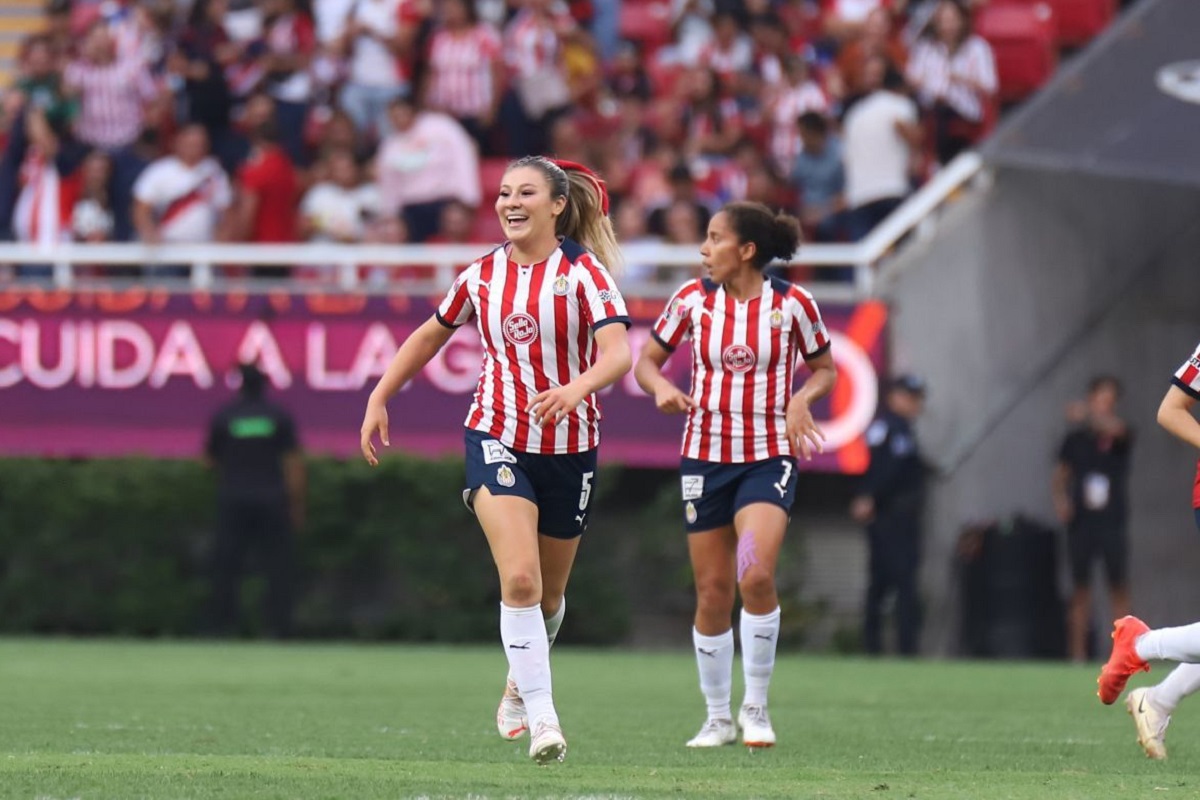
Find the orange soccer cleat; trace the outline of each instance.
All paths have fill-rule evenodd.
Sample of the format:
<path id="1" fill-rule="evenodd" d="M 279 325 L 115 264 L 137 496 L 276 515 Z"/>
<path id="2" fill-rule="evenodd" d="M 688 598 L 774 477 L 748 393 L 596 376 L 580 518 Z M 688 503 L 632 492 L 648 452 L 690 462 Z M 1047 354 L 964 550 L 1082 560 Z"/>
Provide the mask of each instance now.
<path id="1" fill-rule="evenodd" d="M 1113 704 L 1119 697 L 1123 691 L 1129 678 L 1136 672 L 1150 670 L 1150 665 L 1137 654 L 1135 646 L 1138 637 L 1150 630 L 1144 622 L 1133 616 L 1126 616 L 1114 621 L 1112 653 L 1097 679 L 1099 699 L 1105 704 Z"/>

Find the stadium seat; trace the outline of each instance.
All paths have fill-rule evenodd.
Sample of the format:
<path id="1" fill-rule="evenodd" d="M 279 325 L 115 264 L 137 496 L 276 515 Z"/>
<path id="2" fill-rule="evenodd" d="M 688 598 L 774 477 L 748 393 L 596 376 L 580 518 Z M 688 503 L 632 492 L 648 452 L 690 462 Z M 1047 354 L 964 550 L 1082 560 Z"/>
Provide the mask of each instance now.
<path id="1" fill-rule="evenodd" d="M 1048 3 L 1052 9 L 1056 22 L 1056 38 L 1059 47 L 1078 47 L 1086 44 L 1108 26 L 1116 16 L 1117 0 L 1004 0 L 1011 4 L 1035 5 L 1042 2 Z"/>
<path id="2" fill-rule="evenodd" d="M 1057 67 L 1056 26 L 1053 10 L 1044 1 L 1034 4 L 1012 3 L 990 4 L 981 9 L 976 18 L 976 32 L 990 44 L 995 55 L 999 84 L 999 99 L 1004 103 L 1016 102 L 1024 99 L 1044 85 L 1054 73 Z"/>
<path id="3" fill-rule="evenodd" d="M 670 42 L 672 38 L 669 3 L 654 0 L 635 0 L 621 3 L 619 22 L 620 37 L 640 43 L 647 52 L 654 50 Z"/>

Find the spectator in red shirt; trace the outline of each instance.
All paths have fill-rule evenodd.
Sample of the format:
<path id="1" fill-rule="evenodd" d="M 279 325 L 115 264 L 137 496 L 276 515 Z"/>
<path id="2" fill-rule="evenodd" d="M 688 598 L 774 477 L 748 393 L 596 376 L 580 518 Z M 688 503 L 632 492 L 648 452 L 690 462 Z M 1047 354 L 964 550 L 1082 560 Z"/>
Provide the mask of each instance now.
<path id="1" fill-rule="evenodd" d="M 258 243 L 288 243 L 296 240 L 295 218 L 299 192 L 296 170 L 279 143 L 278 127 L 272 119 L 258 124 L 250 133 L 252 149 L 249 157 L 239 170 L 237 177 L 238 191 L 233 219 L 240 240 Z"/>
<path id="2" fill-rule="evenodd" d="M 867 60 L 872 57 L 884 57 L 902 72 L 906 70 L 908 54 L 907 49 L 894 29 L 892 13 L 881 6 L 870 12 L 865 21 L 861 35 L 849 42 L 840 50 L 836 62 L 837 71 L 840 76 L 845 98 L 857 99 L 870 91 L 863 78 Z"/>

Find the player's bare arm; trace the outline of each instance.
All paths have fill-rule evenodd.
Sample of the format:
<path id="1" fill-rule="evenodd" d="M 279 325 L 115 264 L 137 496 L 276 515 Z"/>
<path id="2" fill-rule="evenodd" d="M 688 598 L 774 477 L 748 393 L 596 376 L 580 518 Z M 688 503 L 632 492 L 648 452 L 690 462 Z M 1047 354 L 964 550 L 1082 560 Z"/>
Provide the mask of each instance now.
<path id="1" fill-rule="evenodd" d="M 643 347 L 636 365 L 634 374 L 638 384 L 646 393 L 654 397 L 656 406 L 662 413 L 682 413 L 696 406 L 693 398 L 674 384 L 663 374 L 662 369 L 672 354 L 653 338 L 649 338 Z"/>
<path id="2" fill-rule="evenodd" d="M 372 439 L 377 431 L 383 446 L 389 446 L 387 402 L 422 369 L 447 342 L 456 330 L 440 323 L 435 317 L 431 317 L 409 336 L 400 347 L 383 375 L 370 395 L 360 433 L 360 447 L 365 460 L 374 467 L 378 464 L 377 454 Z"/>
<path id="3" fill-rule="evenodd" d="M 831 352 L 827 350 L 820 355 L 806 362 L 812 373 L 800 389 L 790 399 L 786 413 L 786 433 L 793 452 L 807 461 L 812 459 L 813 454 L 823 452 L 824 433 L 812 417 L 811 405 L 828 395 L 836 385 L 837 371 Z"/>
<path id="4" fill-rule="evenodd" d="M 1200 448 L 1200 425 L 1193 413 L 1197 400 L 1173 384 L 1168 390 L 1161 403 L 1157 413 L 1157 423 L 1177 438 L 1196 448 Z"/>
<path id="5" fill-rule="evenodd" d="M 593 333 L 599 353 L 596 363 L 566 385 L 542 392 L 533 397 L 527 406 L 526 411 L 533 414 L 535 423 L 541 425 L 557 424 L 579 405 L 587 397 L 616 382 L 628 372 L 633 362 L 626 328 L 623 324 L 616 323 L 602 326 Z"/>

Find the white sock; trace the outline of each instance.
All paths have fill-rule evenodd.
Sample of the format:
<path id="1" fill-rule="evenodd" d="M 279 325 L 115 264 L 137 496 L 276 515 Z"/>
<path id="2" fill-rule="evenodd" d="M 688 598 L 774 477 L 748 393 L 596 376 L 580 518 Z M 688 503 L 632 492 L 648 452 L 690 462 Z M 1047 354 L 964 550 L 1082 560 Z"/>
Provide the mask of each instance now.
<path id="1" fill-rule="evenodd" d="M 554 644 L 557 634 L 562 624 L 565 613 L 565 596 L 561 602 L 559 608 L 554 615 L 545 619 L 545 626 L 549 647 Z M 507 676 L 509 680 L 513 680 L 513 676 L 511 668 Z"/>
<path id="2" fill-rule="evenodd" d="M 699 672 L 700 688 L 706 699 L 709 719 L 732 719 L 730 707 L 733 663 L 735 645 L 732 629 L 716 636 L 705 636 L 693 628 L 693 636 Z"/>
<path id="3" fill-rule="evenodd" d="M 780 626 L 780 610 L 778 607 L 765 615 L 750 614 L 743 608 L 741 612 L 740 626 L 745 684 L 744 705 L 766 705 L 770 680 L 774 669 L 777 643 Z"/>
<path id="4" fill-rule="evenodd" d="M 1200 663 L 1200 622 L 1185 626 L 1152 630 L 1139 637 L 1135 643 L 1135 648 L 1138 656 L 1145 660 L 1165 660 L 1183 663 Z"/>
<path id="5" fill-rule="evenodd" d="M 553 703 L 548 641 L 540 604 L 524 608 L 513 608 L 501 602 L 500 627 L 501 637 L 509 664 L 509 673 L 513 678 L 524 701 L 531 724 L 544 717 L 557 723 L 557 716 Z"/>
<path id="6" fill-rule="evenodd" d="M 553 646 L 558 632 L 561 627 L 565 614 L 566 604 L 564 595 L 561 601 L 558 609 L 554 615 L 545 619 L 545 627 L 549 645 Z"/>
<path id="7" fill-rule="evenodd" d="M 1163 713 L 1170 715 L 1184 698 L 1200 690 L 1200 664 L 1185 663 L 1179 665 L 1158 684 L 1150 689 L 1149 696 L 1150 702 Z"/>

